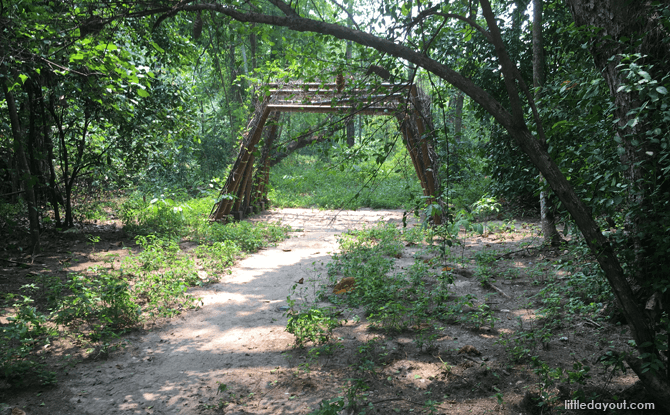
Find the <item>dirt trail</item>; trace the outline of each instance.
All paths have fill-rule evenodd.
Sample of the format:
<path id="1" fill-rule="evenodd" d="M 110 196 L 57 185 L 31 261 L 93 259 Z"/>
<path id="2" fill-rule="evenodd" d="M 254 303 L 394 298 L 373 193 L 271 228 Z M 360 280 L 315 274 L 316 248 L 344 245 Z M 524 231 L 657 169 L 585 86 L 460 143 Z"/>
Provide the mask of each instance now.
<path id="1" fill-rule="evenodd" d="M 145 335 L 129 336 L 130 346 L 106 360 L 81 364 L 75 367 L 61 387 L 72 392 L 71 402 L 80 414 L 183 414 L 220 413 L 214 409 L 223 394 L 217 394 L 220 384 L 234 385 L 238 401 L 227 407 L 225 413 L 287 414 L 306 413 L 323 397 L 299 398 L 306 393 L 269 387 L 283 368 L 288 367 L 287 357 L 281 354 L 290 349 L 294 337 L 284 331 L 286 320 L 280 307 L 286 305 L 286 298 L 295 282 L 324 271 L 324 262 L 330 258 L 329 253 L 337 250 L 336 236 L 348 229 L 376 223 L 380 220 L 401 222 L 402 211 L 365 210 L 336 212 L 305 209 L 285 209 L 261 215 L 253 220 L 279 221 L 301 231 L 293 233 L 291 238 L 278 245 L 250 256 L 236 264 L 230 275 L 221 276 L 220 283 L 193 290 L 193 294 L 202 298 L 204 305 L 200 310 L 188 313 Z M 227 400 L 235 402 L 229 390 L 224 394 Z"/>

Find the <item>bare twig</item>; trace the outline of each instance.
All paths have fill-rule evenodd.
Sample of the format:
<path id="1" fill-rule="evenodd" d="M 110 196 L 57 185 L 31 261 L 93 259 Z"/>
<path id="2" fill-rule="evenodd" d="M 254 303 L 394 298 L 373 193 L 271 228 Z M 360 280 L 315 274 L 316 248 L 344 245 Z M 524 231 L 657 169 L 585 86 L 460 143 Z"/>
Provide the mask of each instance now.
<path id="1" fill-rule="evenodd" d="M 505 253 L 497 256 L 496 259 L 499 259 L 512 254 L 524 251 L 527 251 L 531 249 L 538 249 L 542 246 L 537 246 L 535 247 L 527 247 L 517 250 Z"/>
<path id="2" fill-rule="evenodd" d="M 1 258 L 0 259 L 1 260 L 10 263 L 19 265 L 28 266 L 28 267 L 32 265 L 31 264 L 17 261 Z"/>
<path id="3" fill-rule="evenodd" d="M 507 298 L 512 298 L 508 295 L 502 290 L 494 285 L 490 283 L 487 283 L 487 286 L 490 287 L 502 295 Z"/>
<path id="4" fill-rule="evenodd" d="M 582 318 L 588 323 L 598 328 L 601 328 L 602 326 L 596 322 L 588 318 L 584 317 Z"/>

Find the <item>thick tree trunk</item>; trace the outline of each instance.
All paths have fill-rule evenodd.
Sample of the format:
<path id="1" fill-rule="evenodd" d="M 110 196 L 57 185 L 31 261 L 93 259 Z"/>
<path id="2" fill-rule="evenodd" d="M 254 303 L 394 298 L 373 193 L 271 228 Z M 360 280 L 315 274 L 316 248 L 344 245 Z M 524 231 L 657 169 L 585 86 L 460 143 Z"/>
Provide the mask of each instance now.
<path id="1" fill-rule="evenodd" d="M 643 303 L 659 288 L 651 286 L 667 278 L 667 268 L 657 260 L 650 259 L 658 248 L 652 238 L 645 236 L 644 227 L 665 226 L 659 215 L 663 213 L 653 206 L 652 193 L 662 194 L 668 191 L 666 182 L 666 189 L 656 188 L 654 167 L 662 153 L 659 142 L 650 140 L 646 133 L 652 129 L 643 118 L 639 118 L 636 110 L 643 104 L 637 92 L 629 93 L 622 86 L 626 85 L 625 75 L 618 66 L 625 55 L 637 53 L 644 57 L 639 63 L 649 70 L 652 79 L 660 79 L 670 73 L 670 51 L 666 42 L 668 34 L 655 10 L 655 6 L 650 1 L 630 2 L 615 0 L 602 0 L 596 3 L 584 0 L 567 0 L 576 25 L 601 27 L 590 44 L 590 50 L 596 65 L 601 71 L 608 85 L 616 107 L 614 114 L 620 128 L 618 134 L 622 146 L 621 161 L 626 168 L 629 193 L 629 202 L 626 230 L 634 250 L 634 262 L 630 267 L 633 272 L 629 276 L 638 300 Z M 667 404 L 670 398 L 670 384 L 665 373 L 650 370 L 644 373 L 639 361 L 630 360 L 629 364 L 642 380 L 649 391 Z M 667 292 L 663 299 L 666 308 L 670 299 Z M 666 365 L 670 370 L 670 362 L 666 361 Z"/>

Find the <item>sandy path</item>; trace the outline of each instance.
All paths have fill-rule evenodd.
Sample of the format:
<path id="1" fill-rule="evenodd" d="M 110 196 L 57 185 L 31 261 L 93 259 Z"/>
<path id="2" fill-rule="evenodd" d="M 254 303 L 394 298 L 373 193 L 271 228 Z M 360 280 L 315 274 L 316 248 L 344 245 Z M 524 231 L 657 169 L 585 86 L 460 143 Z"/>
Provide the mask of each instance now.
<path id="1" fill-rule="evenodd" d="M 306 393 L 292 388 L 271 388 L 271 384 L 289 363 L 283 352 L 290 350 L 293 336 L 284 331 L 286 321 L 280 309 L 295 281 L 324 273 L 323 263 L 336 248 L 336 235 L 351 228 L 374 224 L 382 218 L 400 222 L 403 211 L 366 210 L 337 212 L 302 209 L 284 209 L 266 213 L 254 220 L 278 221 L 302 230 L 274 248 L 266 249 L 239 262 L 228 275 L 222 277 L 221 282 L 192 292 L 204 300 L 204 307 L 174 320 L 146 335 L 129 337 L 130 346 L 107 360 L 77 365 L 70 373 L 71 379 L 64 384 L 74 395 L 70 400 L 82 414 L 191 414 L 222 413 L 213 409 L 222 397 L 231 402 L 224 413 L 290 414 L 308 412 L 322 397 L 299 398 Z M 217 395 L 218 381 L 229 386 L 226 392 Z"/>

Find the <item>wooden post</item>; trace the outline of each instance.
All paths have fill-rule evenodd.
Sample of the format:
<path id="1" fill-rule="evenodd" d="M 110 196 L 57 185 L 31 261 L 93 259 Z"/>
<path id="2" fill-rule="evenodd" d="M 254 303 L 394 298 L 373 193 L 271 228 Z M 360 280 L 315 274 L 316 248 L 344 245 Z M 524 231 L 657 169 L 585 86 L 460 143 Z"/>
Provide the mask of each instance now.
<path id="1" fill-rule="evenodd" d="M 229 214 L 235 201 L 230 196 L 236 195 L 242 181 L 244 181 L 246 168 L 255 147 L 260 140 L 261 134 L 269 113 L 268 104 L 269 100 L 267 97 L 258 107 L 248 127 L 246 136 L 241 146 L 238 156 L 229 176 L 220 193 L 219 199 L 213 208 L 210 214 L 210 219 L 216 221 L 220 220 Z"/>
<path id="2" fill-rule="evenodd" d="M 270 153 L 279 132 L 279 121 L 281 113 L 278 110 L 270 114 L 268 123 L 270 128 L 266 136 L 258 165 L 253 182 L 253 188 L 251 192 L 251 204 L 257 212 L 264 210 L 267 199 L 266 192 L 267 185 L 269 181 L 270 157 Z"/>

